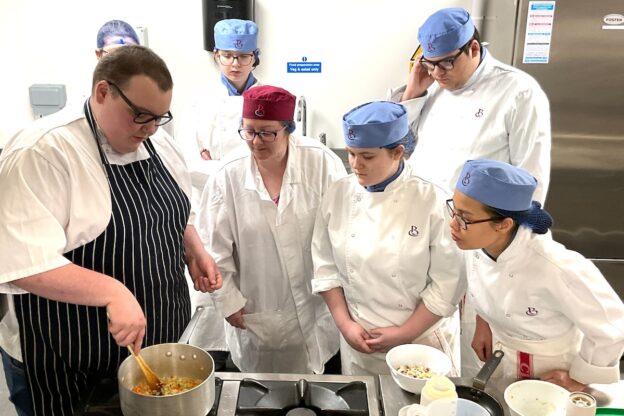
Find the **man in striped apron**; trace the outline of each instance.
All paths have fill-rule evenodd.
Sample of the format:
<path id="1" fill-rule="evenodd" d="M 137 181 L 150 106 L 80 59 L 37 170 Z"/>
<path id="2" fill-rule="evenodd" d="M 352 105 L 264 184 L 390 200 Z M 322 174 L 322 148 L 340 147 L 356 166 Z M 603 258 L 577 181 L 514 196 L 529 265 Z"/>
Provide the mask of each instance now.
<path id="1" fill-rule="evenodd" d="M 129 46 L 106 55 L 94 70 L 92 95 L 82 108 L 65 110 L 40 120 L 16 135 L 8 144 L 0 160 L 0 185 L 4 193 L 0 207 L 0 249 L 2 253 L 0 272 L 0 290 L 20 294 L 14 297 L 24 361 L 35 415 L 71 415 L 91 384 L 102 377 L 114 377 L 119 364 L 127 355 L 124 346 L 131 345 L 137 351 L 142 346 L 177 341 L 190 317 L 190 301 L 184 274 L 185 262 L 198 290 L 213 291 L 221 286 L 221 277 L 213 260 L 204 249 L 190 220 L 190 181 L 182 157 L 169 138 L 156 134 L 159 126 L 171 120 L 170 106 L 173 82 L 165 63 L 148 48 Z"/>

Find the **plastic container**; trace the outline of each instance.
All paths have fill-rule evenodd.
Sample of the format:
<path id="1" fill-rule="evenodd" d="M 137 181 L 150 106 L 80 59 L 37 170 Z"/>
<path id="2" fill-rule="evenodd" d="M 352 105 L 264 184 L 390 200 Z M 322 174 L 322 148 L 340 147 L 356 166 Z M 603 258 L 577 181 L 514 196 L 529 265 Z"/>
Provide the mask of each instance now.
<path id="1" fill-rule="evenodd" d="M 432 378 L 427 381 L 421 392 L 420 404 L 425 406 L 434 401 L 440 399 L 457 399 L 458 395 L 456 391 L 455 385 L 448 377 L 440 375 L 433 375 Z"/>

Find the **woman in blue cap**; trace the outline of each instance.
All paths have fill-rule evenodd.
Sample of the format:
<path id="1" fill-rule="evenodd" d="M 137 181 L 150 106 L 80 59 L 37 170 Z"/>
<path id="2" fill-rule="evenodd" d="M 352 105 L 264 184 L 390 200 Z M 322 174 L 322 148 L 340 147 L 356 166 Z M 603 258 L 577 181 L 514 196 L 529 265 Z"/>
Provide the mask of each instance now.
<path id="1" fill-rule="evenodd" d="M 451 358 L 455 370 L 459 370 L 459 329 L 456 309 L 465 286 L 458 273 L 459 259 L 445 224 L 444 193 L 438 188 L 414 175 L 404 160 L 405 150 L 413 147 L 413 138 L 409 132 L 406 110 L 400 104 L 387 102 L 371 102 L 355 108 L 342 117 L 345 141 L 353 174 L 335 183 L 325 194 L 316 218 L 312 249 L 315 271 L 311 289 L 323 296 L 341 333 L 342 370 L 344 374 L 387 374 L 389 370 L 385 362 L 385 353 L 394 346 L 409 343 L 426 344 L 440 349 Z"/>
<path id="2" fill-rule="evenodd" d="M 191 174 L 193 190 L 192 205 L 198 206 L 201 194 L 208 178 L 221 164 L 221 160 L 228 154 L 247 149 L 245 142 L 241 140 L 238 133 L 243 105 L 242 93 L 259 84 L 252 72 L 258 65 L 260 52 L 257 45 L 258 27 L 253 21 L 234 19 L 225 19 L 216 23 L 214 29 L 215 48 L 212 56 L 219 69 L 219 81 L 200 91 L 181 118 L 180 132 L 177 136 Z M 210 297 L 199 292 L 192 291 L 193 306 L 200 305 L 205 307 L 204 318 L 195 332 L 192 341 L 196 345 L 210 351 L 213 356 L 218 370 L 223 370 L 226 364 L 227 350 L 222 320 L 216 311 Z"/>
<path id="3" fill-rule="evenodd" d="M 502 366 L 505 377 L 520 378 L 540 377 L 573 391 L 581 390 L 589 383 L 613 383 L 619 380 L 619 361 L 624 349 L 624 305 L 593 263 L 577 253 L 552 240 L 548 231 L 553 222 L 550 215 L 532 198 L 538 181 L 525 170 L 502 162 L 482 159 L 465 162 L 452 199 L 447 201 L 452 237 L 460 249 L 467 250 L 466 265 L 468 276 L 468 292 L 477 312 L 477 326 L 472 346 L 482 361 L 491 356 L 493 345 L 505 352 Z"/>

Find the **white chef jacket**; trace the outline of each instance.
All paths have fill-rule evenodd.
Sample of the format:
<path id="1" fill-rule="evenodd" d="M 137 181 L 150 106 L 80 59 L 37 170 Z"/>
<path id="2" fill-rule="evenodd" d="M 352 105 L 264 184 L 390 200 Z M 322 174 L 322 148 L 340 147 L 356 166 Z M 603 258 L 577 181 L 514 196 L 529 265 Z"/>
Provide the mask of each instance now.
<path id="1" fill-rule="evenodd" d="M 244 307 L 246 331 L 227 325 L 226 340 L 234 362 L 243 372 L 281 372 L 322 373 L 325 362 L 338 351 L 339 339 L 337 329 L 322 298 L 311 295 L 312 262 L 310 249 L 314 220 L 321 198 L 331 183 L 347 174 L 342 161 L 325 146 L 314 140 L 291 135 L 289 139 L 287 164 L 277 207 L 270 198 L 251 152 L 228 160 L 207 182 L 198 214 L 198 229 L 207 249 L 212 253 L 222 273 L 223 287 L 211 294 L 222 317 L 227 317 Z"/>
<path id="2" fill-rule="evenodd" d="M 9 282 L 70 264 L 63 254 L 94 240 L 106 229 L 111 217 L 111 199 L 109 186 L 96 142 L 85 118 L 82 103 L 39 119 L 19 132 L 9 141 L 0 156 L 0 187 L 2 194 L 0 201 L 0 293 L 27 293 Z M 151 139 L 164 164 L 187 196 L 191 195 L 190 179 L 181 153 L 170 137 L 159 129 Z M 21 359 L 18 333 L 11 298 L 8 312 L 0 326 L 0 346 L 16 359 Z M 135 152 L 121 155 L 116 152 L 104 141 L 102 147 L 110 163 L 121 165 L 150 158 L 143 145 Z"/>
<path id="3" fill-rule="evenodd" d="M 536 357 L 558 355 L 565 347 L 559 347 L 560 351 L 548 351 L 539 344 L 548 345 L 551 340 L 567 336 L 574 345 L 574 326 L 582 335 L 581 342 L 568 361 L 562 359 L 555 365 L 555 369 L 569 369 L 570 377 L 582 383 L 610 383 L 619 381 L 619 361 L 624 349 L 624 304 L 592 262 L 551 239 L 549 235 L 539 235 L 524 227 L 520 227 L 513 241 L 495 261 L 481 250 L 467 251 L 466 262 L 470 298 L 478 314 L 489 323 L 495 337 L 498 332 L 503 337 L 496 337 L 505 345 L 505 339 L 509 338 L 514 345 L 513 350 L 528 351 Z"/>
<path id="4" fill-rule="evenodd" d="M 177 140 L 182 148 L 192 178 L 192 204 L 194 211 L 199 209 L 200 198 L 208 177 L 220 167 L 222 161 L 229 153 L 249 152 L 248 147 L 245 141 L 241 139 L 238 133 L 242 116 L 243 96 L 229 96 L 228 91 L 220 80 L 201 90 L 194 96 L 181 118 L 180 129 Z M 206 350 L 226 350 L 225 329 L 225 322 L 216 310 L 210 295 L 191 289 L 191 300 L 193 311 L 198 306 L 204 306 L 203 319 L 199 322 L 189 342 Z M 212 160 L 203 160 L 200 154 L 204 148 L 210 151 Z M 260 85 L 257 81 L 251 88 Z M 189 277 L 189 286 L 193 285 Z"/>
<path id="5" fill-rule="evenodd" d="M 241 122 L 243 103 L 243 96 L 229 96 L 227 88 L 220 82 L 215 82 L 195 95 L 181 117 L 179 134 L 176 135 L 176 139 L 183 151 L 193 183 L 194 202 L 198 203 L 208 177 L 219 168 L 221 159 L 234 152 L 247 149 L 246 142 L 240 138 L 238 131 Z M 200 152 L 204 149 L 209 150 L 213 160 L 209 161 L 202 159 Z M 251 88 L 261 85 L 257 81 Z"/>
<path id="6" fill-rule="evenodd" d="M 451 239 L 444 204 L 448 195 L 440 188 L 414 175 L 410 166 L 406 165 L 399 177 L 389 184 L 383 192 L 368 192 L 358 182 L 354 175 L 344 178 L 332 186 L 324 197 L 316 219 L 312 248 L 315 272 L 312 287 L 314 293 L 323 292 L 338 287 L 342 287 L 351 317 L 368 330 L 378 327 L 397 326 L 403 325 L 422 301 L 433 314 L 445 317 L 452 316 L 465 289 L 465 280 L 459 277 L 459 252 Z M 452 318 L 444 318 L 429 330 L 434 330 Z M 454 361 L 458 364 L 458 356 Z"/>
<path id="7" fill-rule="evenodd" d="M 533 198 L 544 203 L 550 179 L 550 166 L 551 136 L 549 103 L 545 94 L 535 79 L 519 69 L 503 64 L 487 52 L 479 66 L 463 87 L 454 91 L 442 90 L 435 81 L 425 96 L 401 102 L 407 109 L 411 127 L 417 141 L 416 148 L 409 161 L 417 175 L 452 191 L 464 164 L 467 160 L 484 159 L 500 160 L 525 169 L 538 179 L 538 185 Z M 398 102 L 405 90 L 404 86 L 389 92 L 390 99 Z"/>

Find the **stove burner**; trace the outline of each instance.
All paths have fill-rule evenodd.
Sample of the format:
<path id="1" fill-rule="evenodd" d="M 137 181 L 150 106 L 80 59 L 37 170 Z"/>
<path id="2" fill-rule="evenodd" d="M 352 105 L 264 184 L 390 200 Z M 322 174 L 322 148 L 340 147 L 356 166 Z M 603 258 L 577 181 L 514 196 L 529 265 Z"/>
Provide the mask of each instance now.
<path id="1" fill-rule="evenodd" d="M 293 416 L 344 415 L 364 416 L 368 415 L 368 404 L 366 384 L 360 381 L 354 381 L 349 383 L 309 382 L 303 379 L 296 382 L 292 381 L 258 381 L 251 379 L 243 379 L 240 384 L 236 415 L 260 415 Z"/>
<path id="2" fill-rule="evenodd" d="M 286 413 L 286 416 L 314 416 L 317 414 L 312 410 L 304 408 L 296 408 L 292 410 L 291 410 Z"/>

